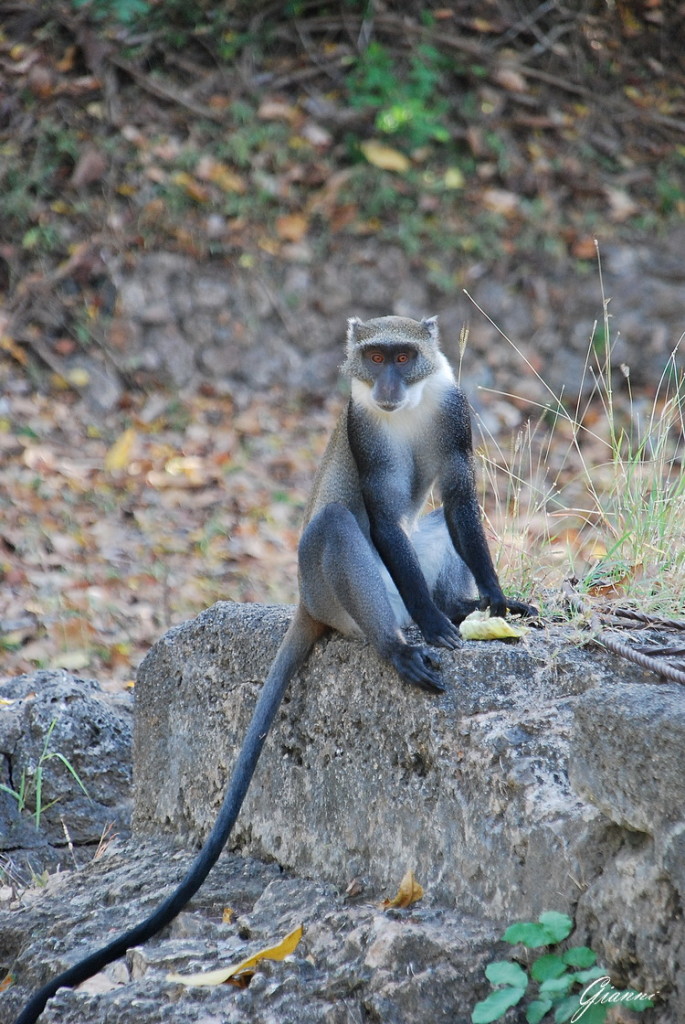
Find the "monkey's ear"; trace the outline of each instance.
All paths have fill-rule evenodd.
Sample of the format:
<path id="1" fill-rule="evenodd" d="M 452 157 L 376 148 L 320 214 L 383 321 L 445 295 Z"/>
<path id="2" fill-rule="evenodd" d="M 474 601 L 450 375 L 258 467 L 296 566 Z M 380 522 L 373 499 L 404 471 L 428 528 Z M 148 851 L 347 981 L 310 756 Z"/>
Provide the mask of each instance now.
<path id="1" fill-rule="evenodd" d="M 348 350 L 353 348 L 361 341 L 365 331 L 365 324 L 357 317 L 349 317 L 347 323 L 347 344 Z"/>
<path id="2" fill-rule="evenodd" d="M 437 348 L 439 345 L 439 337 L 438 316 L 436 315 L 429 318 L 423 318 L 421 322 L 423 326 L 427 329 L 431 341 Z"/>

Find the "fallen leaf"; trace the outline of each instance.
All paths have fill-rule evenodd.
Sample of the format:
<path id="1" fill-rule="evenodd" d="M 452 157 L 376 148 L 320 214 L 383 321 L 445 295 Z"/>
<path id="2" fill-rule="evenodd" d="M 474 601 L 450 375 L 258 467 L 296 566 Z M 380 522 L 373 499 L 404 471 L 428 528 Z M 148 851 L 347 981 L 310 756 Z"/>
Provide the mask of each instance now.
<path id="1" fill-rule="evenodd" d="M 510 66 L 501 66 L 493 71 L 492 75 L 493 79 L 497 84 L 511 92 L 522 93 L 527 91 L 527 84 L 523 75 L 517 70 Z"/>
<path id="2" fill-rule="evenodd" d="M 391 900 L 384 900 L 381 906 L 385 909 L 396 908 L 405 908 L 423 898 L 424 892 L 422 886 L 418 883 L 412 870 L 410 868 L 405 874 L 401 882 L 396 896 Z"/>
<path id="3" fill-rule="evenodd" d="M 460 633 L 465 640 L 519 639 L 524 636 L 528 631 L 526 627 L 520 626 L 515 627 L 502 617 L 489 616 L 487 612 L 474 611 L 459 625 Z"/>
<path id="4" fill-rule="evenodd" d="M 87 146 L 80 155 L 72 174 L 70 183 L 75 189 L 80 189 L 97 182 L 103 178 L 107 170 L 108 164 L 104 154 L 95 146 Z"/>
<path id="5" fill-rule="evenodd" d="M 494 188 L 485 189 L 482 195 L 483 203 L 486 208 L 496 213 L 506 216 L 511 216 L 519 209 L 520 197 L 515 193 L 504 189 Z"/>
<path id="6" fill-rule="evenodd" d="M 309 223 L 306 216 L 298 213 L 279 216 L 276 221 L 276 232 L 283 241 L 296 242 L 301 241 L 308 229 Z"/>
<path id="7" fill-rule="evenodd" d="M 450 189 L 463 189 L 465 182 L 464 174 L 459 167 L 448 167 L 444 174 L 443 181 L 445 188 Z"/>
<path id="8" fill-rule="evenodd" d="M 247 189 L 246 181 L 238 174 L 222 163 L 209 156 L 203 156 L 198 162 L 195 171 L 197 177 L 205 181 L 210 181 L 227 193 L 233 193 L 244 194 Z"/>
<path id="9" fill-rule="evenodd" d="M 104 467 L 106 471 L 111 473 L 120 472 L 128 468 L 137 436 L 135 429 L 130 426 L 122 433 L 109 449 L 105 456 L 104 463 Z"/>
<path id="10" fill-rule="evenodd" d="M 361 143 L 360 149 L 369 163 L 381 169 L 398 172 L 406 172 L 411 166 L 410 160 L 401 152 L 374 139 Z"/>
<path id="11" fill-rule="evenodd" d="M 90 382 L 90 375 L 88 371 L 85 367 L 74 367 L 73 369 L 69 370 L 65 376 L 65 380 L 75 388 L 82 388 L 87 387 Z"/>
<path id="12" fill-rule="evenodd" d="M 284 121 L 291 124 L 295 123 L 299 119 L 300 114 L 296 107 L 284 101 L 278 100 L 265 100 L 260 105 L 257 111 L 257 116 L 262 120 L 271 120 Z"/>
<path id="13" fill-rule="evenodd" d="M 200 203 L 207 202 L 210 198 L 208 190 L 202 185 L 189 173 L 182 171 L 178 171 L 171 176 L 171 179 L 174 184 L 185 191 L 188 196 L 195 201 Z"/>
<path id="14" fill-rule="evenodd" d="M 282 961 L 295 950 L 303 934 L 303 927 L 299 926 L 292 931 L 278 944 L 261 950 L 237 964 L 230 967 L 188 975 L 171 973 L 166 976 L 167 981 L 178 982 L 190 987 L 211 986 L 217 986 L 225 983 L 254 967 L 260 960 L 267 959 L 277 961 Z"/>
<path id="15" fill-rule="evenodd" d="M 74 651 L 64 652 L 53 657 L 48 665 L 52 669 L 64 669 L 68 671 L 79 671 L 84 669 L 89 666 L 92 660 L 92 654 L 85 650 L 72 650 Z"/>

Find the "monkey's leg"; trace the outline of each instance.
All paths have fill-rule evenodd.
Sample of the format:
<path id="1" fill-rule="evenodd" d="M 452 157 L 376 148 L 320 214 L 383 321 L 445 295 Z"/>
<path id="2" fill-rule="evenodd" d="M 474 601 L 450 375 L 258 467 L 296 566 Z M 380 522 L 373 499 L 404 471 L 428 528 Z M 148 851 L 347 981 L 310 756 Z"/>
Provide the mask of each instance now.
<path id="1" fill-rule="evenodd" d="M 400 629 L 397 615 L 393 609 L 377 556 L 352 513 L 340 503 L 329 503 L 313 518 L 304 530 L 299 546 L 300 598 L 308 613 L 315 619 L 348 636 L 364 637 L 370 641 L 382 657 L 390 662 L 405 681 L 431 692 L 442 692 L 444 687 L 427 648 L 408 644 Z"/>
<path id="2" fill-rule="evenodd" d="M 435 603 L 453 622 L 458 623 L 480 606 L 480 599 L 474 577 L 454 548 L 445 522 L 444 511 L 441 507 L 421 517 L 411 538 L 419 558 L 423 572 Z M 522 602 L 506 599 L 507 609 L 511 614 L 534 616 L 539 613 L 535 607 Z"/>
<path id="3" fill-rule="evenodd" d="M 453 622 L 460 622 L 479 606 L 478 588 L 469 568 L 456 552 L 448 531 L 443 508 L 437 508 L 420 518 L 411 538 L 434 601 L 440 610 Z"/>

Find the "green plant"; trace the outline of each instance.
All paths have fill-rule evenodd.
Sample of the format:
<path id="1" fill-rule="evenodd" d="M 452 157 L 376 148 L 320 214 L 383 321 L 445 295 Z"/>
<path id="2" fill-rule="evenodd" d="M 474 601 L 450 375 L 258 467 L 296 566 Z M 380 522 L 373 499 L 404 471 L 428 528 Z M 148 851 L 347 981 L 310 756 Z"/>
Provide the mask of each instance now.
<path id="1" fill-rule="evenodd" d="M 33 772 L 23 769 L 18 790 L 0 783 L 0 789 L 16 799 L 19 811 L 23 812 L 29 803 L 34 803 L 33 815 L 36 828 L 39 828 L 42 815 L 55 801 L 43 805 L 43 786 L 45 774 L 45 766 L 52 760 L 57 760 L 68 770 L 85 795 L 89 797 L 87 790 L 75 769 L 64 755 L 56 751 L 49 751 L 52 734 L 57 723 L 57 719 L 53 719 L 46 733 L 43 749 Z"/>
<path id="2" fill-rule="evenodd" d="M 536 922 L 522 922 L 509 926 L 502 939 L 512 945 L 522 945 L 526 951 L 547 949 L 532 960 L 528 951 L 525 967 L 515 960 L 491 962 L 485 972 L 494 989 L 486 999 L 476 1004 L 471 1015 L 472 1024 L 489 1024 L 503 1017 L 510 1008 L 519 1004 L 533 984 L 533 998 L 528 1002 L 525 1017 L 528 1024 L 538 1024 L 545 1019 L 561 1024 L 583 1020 L 587 1024 L 603 1024 L 611 1005 L 616 1003 L 638 1012 L 654 1004 L 650 997 L 632 990 L 619 991 L 610 985 L 606 971 L 596 965 L 597 956 L 588 946 L 575 946 L 560 950 L 559 945 L 573 930 L 573 920 L 567 915 L 552 911 L 541 914 Z"/>
<path id="3" fill-rule="evenodd" d="M 447 143 L 452 135 L 446 120 L 449 106 L 440 83 L 446 66 L 446 59 L 436 48 L 426 45 L 418 46 L 409 58 L 406 69 L 400 69 L 389 51 L 381 43 L 371 43 L 358 58 L 348 78 L 348 90 L 350 105 L 357 108 L 371 108 L 375 110 L 375 127 L 383 134 L 395 136 L 413 149 L 435 142 Z"/>
<path id="4" fill-rule="evenodd" d="M 150 13 L 151 7 L 149 0 L 72 0 L 73 6 L 78 9 L 83 8 L 90 8 L 95 16 L 99 18 L 111 18 L 123 24 L 131 24 Z"/>

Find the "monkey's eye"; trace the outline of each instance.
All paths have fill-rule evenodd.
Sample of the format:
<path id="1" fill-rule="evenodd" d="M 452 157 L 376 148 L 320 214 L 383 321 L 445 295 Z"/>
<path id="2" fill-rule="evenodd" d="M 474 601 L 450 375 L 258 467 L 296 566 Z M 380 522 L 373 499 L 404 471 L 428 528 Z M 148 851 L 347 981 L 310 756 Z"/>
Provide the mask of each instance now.
<path id="1" fill-rule="evenodd" d="M 371 361 L 377 364 L 380 364 L 384 362 L 384 355 L 380 352 L 373 352 L 370 356 Z"/>
<path id="2" fill-rule="evenodd" d="M 409 353 L 405 352 L 400 352 L 396 357 L 396 363 L 406 363 L 409 361 L 410 357 Z"/>

